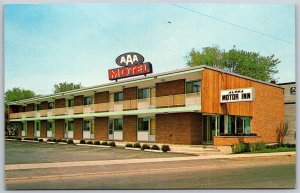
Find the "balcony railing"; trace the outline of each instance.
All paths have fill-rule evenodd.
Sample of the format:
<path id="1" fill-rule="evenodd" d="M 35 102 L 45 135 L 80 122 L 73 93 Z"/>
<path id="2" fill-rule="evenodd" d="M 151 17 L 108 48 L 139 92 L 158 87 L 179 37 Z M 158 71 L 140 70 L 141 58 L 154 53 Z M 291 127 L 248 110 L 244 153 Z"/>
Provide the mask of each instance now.
<path id="1" fill-rule="evenodd" d="M 90 113 L 109 112 L 146 109 L 176 107 L 194 105 L 201 104 L 201 93 L 189 93 L 191 94 L 170 95 L 168 96 L 154 97 L 143 99 L 127 100 L 123 101 L 103 103 L 87 105 L 59 108 L 43 110 L 26 112 L 12 113 L 10 115 L 10 119 L 16 119 L 38 117 L 57 116 L 61 115 L 84 114 Z"/>

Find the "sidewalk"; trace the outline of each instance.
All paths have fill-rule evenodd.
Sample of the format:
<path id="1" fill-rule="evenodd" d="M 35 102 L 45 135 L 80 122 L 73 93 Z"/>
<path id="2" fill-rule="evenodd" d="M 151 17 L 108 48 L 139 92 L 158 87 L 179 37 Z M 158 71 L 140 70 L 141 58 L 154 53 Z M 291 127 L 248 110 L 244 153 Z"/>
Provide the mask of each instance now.
<path id="1" fill-rule="evenodd" d="M 197 160 L 220 159 L 242 158 L 253 157 L 277 156 L 292 155 L 296 155 L 296 152 L 278 152 L 276 153 L 270 153 L 248 154 L 241 154 L 219 155 L 210 155 L 190 157 L 178 157 L 166 158 L 136 159 L 114 160 L 89 161 L 69 162 L 46 163 L 21 164 L 19 164 L 5 165 L 5 171 L 14 170 L 37 169 L 54 168 L 68 167 L 89 166 L 102 166 L 106 165 L 129 164 L 146 163 L 157 162 L 163 162 L 180 161 Z"/>

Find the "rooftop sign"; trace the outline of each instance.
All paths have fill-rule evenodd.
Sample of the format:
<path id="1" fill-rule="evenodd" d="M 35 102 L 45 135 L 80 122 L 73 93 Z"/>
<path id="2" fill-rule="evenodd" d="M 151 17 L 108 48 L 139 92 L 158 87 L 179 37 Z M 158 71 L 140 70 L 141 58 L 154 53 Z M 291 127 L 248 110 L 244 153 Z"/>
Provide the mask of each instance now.
<path id="1" fill-rule="evenodd" d="M 108 70 L 109 80 L 117 80 L 123 78 L 131 77 L 141 75 L 145 75 L 153 72 L 152 69 L 152 64 L 149 62 L 143 63 L 145 58 L 141 55 L 137 53 L 133 52 L 128 52 L 130 53 L 126 53 L 122 54 L 116 58 L 115 62 L 120 66 L 123 66 L 120 68 L 110 69 Z"/>
<path id="2" fill-rule="evenodd" d="M 246 102 L 253 101 L 254 99 L 254 95 L 253 88 L 242 88 L 238 89 L 222 90 L 221 89 L 220 99 L 220 103 L 237 102 Z"/>

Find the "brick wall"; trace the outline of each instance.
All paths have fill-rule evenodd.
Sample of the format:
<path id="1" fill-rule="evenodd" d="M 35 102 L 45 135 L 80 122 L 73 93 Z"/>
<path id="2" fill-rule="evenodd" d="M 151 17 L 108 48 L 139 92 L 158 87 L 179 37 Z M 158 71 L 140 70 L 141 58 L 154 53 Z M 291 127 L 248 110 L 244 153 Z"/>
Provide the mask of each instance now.
<path id="1" fill-rule="evenodd" d="M 64 137 L 64 136 L 65 120 L 63 119 L 58 119 L 60 120 L 55 120 L 55 138 L 58 139 L 63 139 Z"/>
<path id="2" fill-rule="evenodd" d="M 40 125 L 41 129 L 40 127 L 40 137 L 42 138 L 46 138 L 47 136 L 47 121 L 45 120 L 41 120 Z"/>
<path id="3" fill-rule="evenodd" d="M 94 100 L 95 104 L 102 103 L 108 103 L 109 101 L 109 91 L 104 91 L 106 92 L 101 92 L 95 93 Z"/>
<path id="4" fill-rule="evenodd" d="M 66 103 L 64 98 L 60 99 L 55 99 L 55 108 L 62 108 L 66 107 Z"/>
<path id="5" fill-rule="evenodd" d="M 123 140 L 126 141 L 134 142 L 137 141 L 137 116 L 135 115 L 131 115 L 133 116 L 123 116 Z"/>
<path id="6" fill-rule="evenodd" d="M 179 79 L 181 80 L 168 81 L 166 82 L 156 83 L 156 97 L 171 95 L 185 94 L 185 79 Z"/>
<path id="7" fill-rule="evenodd" d="M 169 114 L 157 114 L 156 117 L 156 142 L 159 143 L 182 144 L 200 144 L 202 131 L 201 130 L 201 114 L 197 113 L 171 113 Z"/>
<path id="8" fill-rule="evenodd" d="M 97 140 L 106 140 L 104 141 L 108 140 L 108 122 L 109 118 L 107 117 L 96 117 L 94 120 L 94 139 Z"/>
<path id="9" fill-rule="evenodd" d="M 124 88 L 123 91 L 124 100 L 132 100 L 137 99 L 137 91 L 138 87 L 132 87 L 128 88 Z"/>
<path id="10" fill-rule="evenodd" d="M 209 69 L 205 69 L 202 73 L 202 81 L 201 104 L 201 109 L 203 113 L 248 116 L 252 117 L 251 126 L 251 133 L 256 133 L 266 143 L 276 142 L 276 129 L 280 123 L 284 122 L 284 93 L 283 89 L 274 86 L 261 83 L 236 76 Z M 220 104 L 220 90 L 243 88 L 248 88 L 253 86 L 254 90 L 254 101 L 250 102 L 237 102 Z"/>
<path id="11" fill-rule="evenodd" d="M 203 137 L 202 136 L 202 128 L 203 130 L 202 123 L 202 115 L 195 113 L 191 113 L 190 116 L 190 144 L 201 144 L 202 142 Z"/>
<path id="12" fill-rule="evenodd" d="M 243 143 L 252 143 L 261 142 L 262 140 L 260 136 L 217 136 L 213 137 L 214 146 L 229 146 L 234 144 Z"/>
<path id="13" fill-rule="evenodd" d="M 27 124 L 27 137 L 33 137 L 34 135 L 34 121 L 28 121 Z"/>
<path id="14" fill-rule="evenodd" d="M 26 112 L 30 111 L 34 111 L 35 110 L 35 106 L 32 102 L 32 104 L 27 104 L 26 108 L 25 106 L 25 110 Z"/>
<path id="15" fill-rule="evenodd" d="M 45 110 L 48 109 L 48 102 L 46 101 L 42 101 L 44 102 L 41 102 L 40 110 L 41 108 L 41 110 Z"/>
<path id="16" fill-rule="evenodd" d="M 84 96 L 82 95 L 78 96 L 75 96 L 74 99 L 74 106 L 79 106 L 83 105 L 83 100 Z"/>
<path id="17" fill-rule="evenodd" d="M 81 140 L 83 137 L 83 119 L 74 119 L 74 136 L 73 136 L 75 140 Z"/>
<path id="18" fill-rule="evenodd" d="M 136 98 L 137 100 L 137 88 L 139 87 L 131 87 L 129 88 L 124 88 L 123 91 L 123 97 L 125 102 L 123 104 L 123 110 L 133 110 L 137 109 L 137 104 L 135 100 Z"/>

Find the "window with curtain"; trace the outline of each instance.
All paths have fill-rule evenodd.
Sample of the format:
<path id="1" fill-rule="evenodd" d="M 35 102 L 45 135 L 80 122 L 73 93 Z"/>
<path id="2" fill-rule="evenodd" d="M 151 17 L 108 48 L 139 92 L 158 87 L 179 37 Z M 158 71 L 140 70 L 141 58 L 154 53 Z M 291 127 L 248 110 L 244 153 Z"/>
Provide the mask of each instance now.
<path id="1" fill-rule="evenodd" d="M 92 97 L 90 96 L 86 97 L 84 97 L 84 105 L 91 105 L 92 103 Z"/>
<path id="2" fill-rule="evenodd" d="M 73 107 L 74 105 L 74 99 L 68 99 L 68 107 Z"/>

